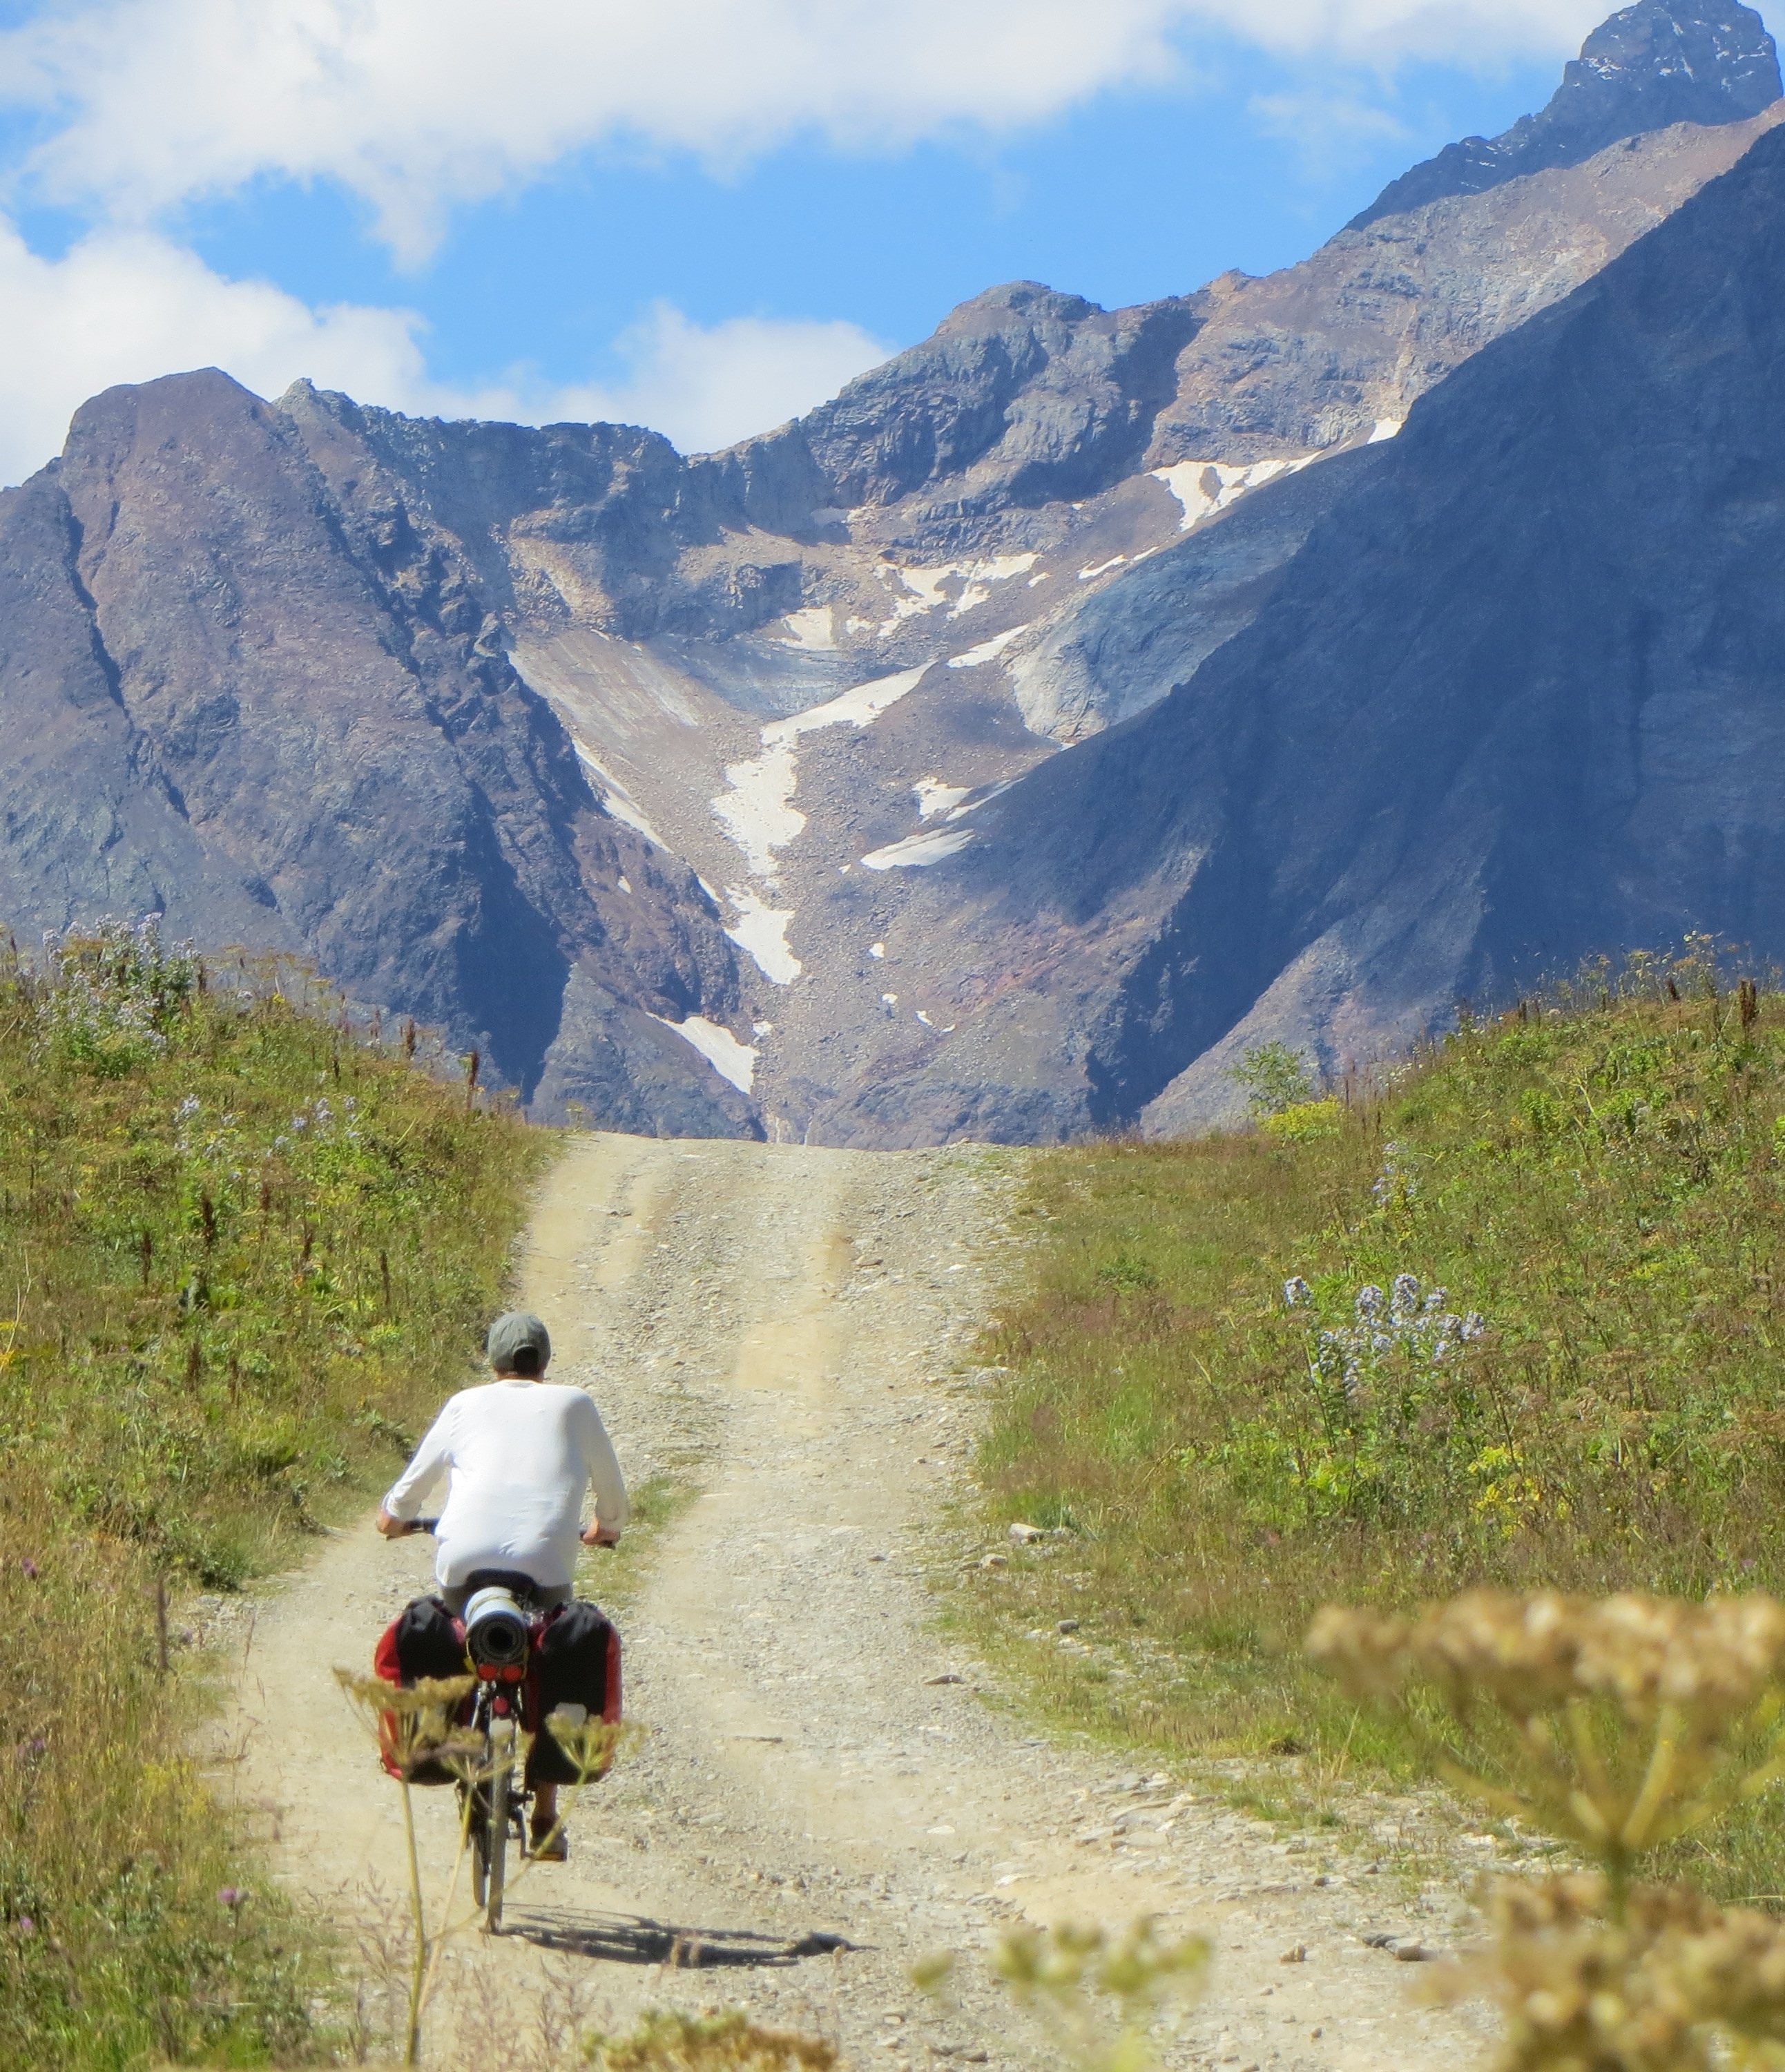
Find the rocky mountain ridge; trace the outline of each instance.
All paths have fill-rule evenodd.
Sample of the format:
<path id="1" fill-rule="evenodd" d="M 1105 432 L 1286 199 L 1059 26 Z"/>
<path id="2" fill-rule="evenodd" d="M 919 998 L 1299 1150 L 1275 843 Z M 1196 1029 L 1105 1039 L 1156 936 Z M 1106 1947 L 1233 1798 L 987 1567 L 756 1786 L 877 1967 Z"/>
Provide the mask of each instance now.
<path id="1" fill-rule="evenodd" d="M 1668 0 L 1642 0 L 1611 18 L 1587 39 L 1579 59 L 1568 65 L 1561 88 L 1543 112 L 1522 118 L 1497 139 L 1465 138 L 1397 179 L 1349 227 L 1356 230 L 1447 195 L 1478 193 L 1513 179 L 1582 162 L 1622 140 L 1682 122 L 1713 125 L 1759 115 L 1779 97 L 1778 64 L 1772 40 L 1757 13 L 1735 0 L 1697 0 L 1687 6 Z"/>
<path id="2" fill-rule="evenodd" d="M 1785 545 L 1785 415 L 1775 373 L 1785 345 L 1785 136 L 1771 132 L 1732 170 L 1565 302 L 1487 348 L 1418 405 L 1395 445 L 1355 457 L 1258 617 L 1159 705 L 1045 767 L 976 816 L 979 841 L 908 899 L 886 941 L 904 998 L 974 1030 L 974 1054 L 864 1073 L 887 1112 L 935 1119 L 970 1096 L 975 1115 L 1016 1114 L 1032 1136 L 1127 1124 L 1175 1133 L 1232 1112 L 1226 1070 L 1246 1044 L 1276 1038 L 1308 1049 L 1332 1071 L 1391 1051 L 1468 998 L 1493 1001 L 1593 952 L 1669 942 L 1707 927 L 1774 956 L 1785 933 L 1785 789 L 1779 785 L 1785 629 L 1772 569 Z"/>
<path id="3" fill-rule="evenodd" d="M 1224 945 L 1221 982 L 1184 1005 L 1166 889 L 1196 874 L 1158 810 L 1159 870 L 1108 873 L 1095 859 L 1123 846 L 1127 770 L 1098 740 L 1130 738 L 1300 602 L 1308 558 L 1399 452 L 1401 426 L 1484 349 L 1558 306 L 1757 150 L 1780 118 L 1776 59 L 1749 10 L 1649 0 L 1590 39 L 1582 63 L 1639 125 L 1586 156 L 1578 67 L 1537 129 L 1555 160 L 1346 228 L 1301 266 L 1115 313 L 1032 282 L 992 290 L 808 417 L 721 454 L 686 458 L 638 427 L 416 421 L 300 384 L 272 405 L 210 373 L 108 393 L 79 414 L 63 461 L 0 503 L 0 686 L 18 721 L 0 753 L 0 911 L 27 927 L 159 905 L 183 932 L 309 951 L 357 997 L 434 1021 L 486 1052 L 541 1116 L 581 1110 L 621 1128 L 909 1144 L 970 1134 L 1034 1138 L 1202 1111 L 1176 1082 L 1228 1039 L 1282 974 Z M 1388 959 L 1345 996 L 1402 1006 L 1352 1015 L 1377 1041 L 1435 996 Z M 1771 104 L 1739 119 L 1659 121 L 1683 48 L 1700 112 Z M 1035 842 L 1080 860 L 1086 893 L 1067 899 Z M 1278 1014 L 1327 1056 L 1352 1023 Z M 1122 771 L 1101 802 L 1078 774 Z"/>

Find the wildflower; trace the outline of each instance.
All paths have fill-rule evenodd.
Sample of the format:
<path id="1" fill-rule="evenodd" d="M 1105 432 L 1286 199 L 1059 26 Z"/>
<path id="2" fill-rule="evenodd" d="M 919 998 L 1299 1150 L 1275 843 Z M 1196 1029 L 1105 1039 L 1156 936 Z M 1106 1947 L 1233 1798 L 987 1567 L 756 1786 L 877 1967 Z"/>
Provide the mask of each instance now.
<path id="1" fill-rule="evenodd" d="M 1636 1885 L 1620 1909 L 1606 1879 L 1581 1873 L 1530 1883 L 1496 1881 L 1486 1901 L 1493 1946 L 1479 1958 L 1445 1969 L 1434 1981 L 1436 1998 L 1451 2002 L 1485 1990 L 1500 2004 L 1505 2031 L 1501 2065 L 1508 2072 L 1590 2066 L 1608 2072 L 1651 2072 L 1663 2066 L 1691 2072 L 1728 2059 L 1730 2045 L 1775 2045 L 1785 2033 L 1785 1926 L 1749 1909 L 1722 1910 L 1686 1886 Z"/>
<path id="2" fill-rule="evenodd" d="M 232 1886 L 225 1886 L 217 1890 L 216 1899 L 220 1905 L 233 1912 L 237 1911 L 246 1903 L 249 1895 L 245 1890 Z"/>
<path id="3" fill-rule="evenodd" d="M 1643 1852 L 1699 1828 L 1739 1800 L 1754 1798 L 1785 1772 L 1785 1749 L 1742 1774 L 1743 1740 L 1772 1719 L 1785 1692 L 1785 1606 L 1763 1595 L 1714 1597 L 1700 1604 L 1631 1593 L 1596 1601 L 1544 1591 L 1522 1597 L 1487 1589 L 1470 1592 L 1414 1621 L 1330 1606 L 1321 1613 L 1307 1634 L 1307 1652 L 1355 1693 L 1397 1704 L 1418 1734 L 1426 1731 L 1406 1696 L 1416 1680 L 1433 1685 L 1458 1719 L 1495 1709 L 1518 1729 L 1514 1761 L 1522 1782 L 1516 1792 L 1465 1772 L 1446 1751 L 1436 1754 L 1440 1772 L 1480 1797 L 1565 1836 L 1598 1857 L 1621 1889 Z"/>
<path id="4" fill-rule="evenodd" d="M 22 1572 L 27 1580 L 36 1580 L 41 1573 L 39 1566 L 31 1557 L 23 1557 L 20 1561 L 19 1566 Z"/>
<path id="5" fill-rule="evenodd" d="M 408 1776 L 424 1763 L 474 1762 L 481 1753 L 481 1745 L 458 1733 L 457 1716 L 462 1702 L 476 1687 L 473 1677 L 419 1680 L 413 1686 L 399 1687 L 339 1668 L 335 1672 L 338 1682 L 370 1726 L 386 1762 L 401 1775 Z"/>
<path id="6" fill-rule="evenodd" d="M 1311 1289 L 1305 1279 L 1296 1275 L 1284 1281 L 1282 1292 L 1286 1306 L 1291 1308 L 1311 1305 L 1313 1299 Z"/>

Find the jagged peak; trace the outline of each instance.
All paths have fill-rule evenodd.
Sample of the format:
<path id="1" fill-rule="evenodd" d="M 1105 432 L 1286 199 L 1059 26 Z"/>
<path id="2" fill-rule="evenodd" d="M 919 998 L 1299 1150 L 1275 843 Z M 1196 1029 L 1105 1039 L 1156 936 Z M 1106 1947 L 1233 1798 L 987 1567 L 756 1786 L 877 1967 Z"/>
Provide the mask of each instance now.
<path id="1" fill-rule="evenodd" d="M 1000 327 L 1012 315 L 1024 319 L 1073 323 L 1104 314 L 1101 306 L 1075 294 L 1057 291 L 1040 282 L 1020 280 L 998 285 L 954 306 L 938 328 L 938 335 Z"/>
<path id="2" fill-rule="evenodd" d="M 1354 229 L 1451 195 L 1481 192 L 1510 179 L 1555 166 L 1579 163 L 1619 140 L 1686 121 L 1713 125 L 1757 116 L 1779 98 L 1783 89 L 1776 46 L 1759 14 L 1738 0 L 1640 0 L 1611 17 L 1590 35 L 1549 104 L 1496 138 L 1467 138 L 1401 176 L 1348 227 Z"/>

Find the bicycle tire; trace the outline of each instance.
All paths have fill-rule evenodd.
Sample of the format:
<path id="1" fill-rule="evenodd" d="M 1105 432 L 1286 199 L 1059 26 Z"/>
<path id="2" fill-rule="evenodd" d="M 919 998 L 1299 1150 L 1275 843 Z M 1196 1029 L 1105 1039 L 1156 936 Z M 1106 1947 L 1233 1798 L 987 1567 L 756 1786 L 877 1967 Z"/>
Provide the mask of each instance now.
<path id="1" fill-rule="evenodd" d="M 482 1899 L 486 1933 L 499 1933 L 505 1883 L 506 1855 L 510 1817 L 509 1784 L 515 1748 L 515 1733 L 511 1722 L 492 1733 L 490 1741 L 491 1774 L 486 1787 L 486 1889 Z"/>
<path id="2" fill-rule="evenodd" d="M 464 1794 L 470 1803 L 466 1815 L 470 1828 L 473 1906 L 481 1911 L 486 1907 L 488 1882 L 488 1852 L 487 1811 L 484 1792 L 479 1786 L 464 1787 Z"/>

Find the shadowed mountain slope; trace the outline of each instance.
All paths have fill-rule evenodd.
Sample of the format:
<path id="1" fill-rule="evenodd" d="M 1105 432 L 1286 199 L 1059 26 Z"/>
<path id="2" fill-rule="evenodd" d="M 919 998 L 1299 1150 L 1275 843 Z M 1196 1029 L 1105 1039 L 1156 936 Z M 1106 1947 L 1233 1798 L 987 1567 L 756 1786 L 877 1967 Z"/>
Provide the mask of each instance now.
<path id="1" fill-rule="evenodd" d="M 77 413 L 62 461 L 0 501 L 0 680 L 6 708 L 0 908 L 17 927 L 60 927 L 101 911 L 162 910 L 177 932 L 308 952 L 354 997 L 444 1025 L 529 1096 L 577 1097 L 644 1128 L 730 1130 L 749 1116 L 654 1022 L 736 1005 L 732 954 L 692 878 L 598 809 L 552 710 L 516 677 L 460 555 L 412 515 L 363 452 L 331 449 L 332 484 L 289 419 L 215 372 L 108 392 Z"/>
<path id="2" fill-rule="evenodd" d="M 1040 770 L 979 815 L 979 840 L 907 904 L 895 937 L 909 997 L 971 1038 L 884 1103 L 933 1120 L 951 1107 L 1022 1116 L 1026 1133 L 1131 1124 L 1179 1128 L 1231 1108 L 1222 1070 L 1241 1042 L 1285 1036 L 1338 1067 L 1441 1019 L 1458 996 L 1502 996 L 1515 981 L 1588 953 L 1714 927 L 1775 956 L 1785 948 L 1785 138 L 1777 133 L 1573 297 L 1482 352 L 1418 406 L 1398 442 L 1351 460 L 1345 491 L 1316 521 L 1258 618 L 1159 706 Z"/>

